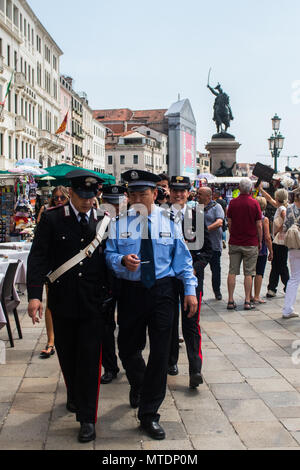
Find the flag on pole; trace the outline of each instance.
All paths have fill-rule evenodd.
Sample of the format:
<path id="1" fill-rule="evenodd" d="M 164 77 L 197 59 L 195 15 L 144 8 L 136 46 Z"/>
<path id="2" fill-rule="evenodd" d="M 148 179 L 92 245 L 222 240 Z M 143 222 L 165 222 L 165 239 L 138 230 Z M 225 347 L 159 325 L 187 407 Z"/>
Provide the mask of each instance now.
<path id="1" fill-rule="evenodd" d="M 67 126 L 68 116 L 69 111 L 68 111 L 61 125 L 57 131 L 56 130 L 55 135 L 58 135 L 65 132 Z"/>
<path id="2" fill-rule="evenodd" d="M 3 107 L 4 108 L 8 94 L 9 94 L 11 87 L 14 74 L 14 72 L 13 70 L 11 78 L 8 84 L 6 92 L 4 99 L 4 101 L 0 103 Z"/>

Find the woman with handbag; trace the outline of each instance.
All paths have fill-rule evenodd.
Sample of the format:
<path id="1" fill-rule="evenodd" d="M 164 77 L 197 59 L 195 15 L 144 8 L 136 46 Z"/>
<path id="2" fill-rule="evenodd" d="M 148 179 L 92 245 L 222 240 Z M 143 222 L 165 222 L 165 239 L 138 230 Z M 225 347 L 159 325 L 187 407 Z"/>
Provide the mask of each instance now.
<path id="1" fill-rule="evenodd" d="M 286 234 L 286 244 L 289 250 L 289 259 L 291 271 L 291 276 L 287 286 L 284 308 L 283 309 L 283 319 L 287 319 L 299 317 L 299 314 L 294 312 L 294 305 L 296 301 L 297 292 L 300 282 L 300 186 L 297 189 L 293 191 L 295 198 L 294 203 L 288 207 L 283 229 Z"/>
<path id="2" fill-rule="evenodd" d="M 285 293 L 289 278 L 288 259 L 288 250 L 284 243 L 285 235 L 283 231 L 283 225 L 286 214 L 286 209 L 288 205 L 288 192 L 284 189 L 278 189 L 275 193 L 275 200 L 265 191 L 263 189 L 261 184 L 260 191 L 262 195 L 271 205 L 277 209 L 274 216 L 273 227 L 273 256 L 271 272 L 270 274 L 267 294 L 267 298 L 272 298 L 276 296 L 277 289 L 280 277 L 284 287 L 284 291 Z"/>

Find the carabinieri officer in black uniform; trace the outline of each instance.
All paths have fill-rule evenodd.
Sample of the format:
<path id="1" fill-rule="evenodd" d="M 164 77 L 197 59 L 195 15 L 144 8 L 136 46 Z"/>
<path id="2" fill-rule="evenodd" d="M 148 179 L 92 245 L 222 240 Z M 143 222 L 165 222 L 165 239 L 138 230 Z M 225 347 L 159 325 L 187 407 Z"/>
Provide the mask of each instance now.
<path id="1" fill-rule="evenodd" d="M 76 417 L 81 426 L 78 438 L 80 442 L 88 442 L 96 438 L 95 425 L 97 418 L 98 401 L 101 373 L 101 355 L 104 318 L 103 309 L 104 301 L 107 294 L 106 277 L 106 267 L 101 244 L 91 256 L 84 259 L 63 274 L 53 283 L 49 282 L 48 305 L 52 313 L 57 353 L 67 388 L 67 410 L 76 413 Z M 87 171 L 75 170 L 65 177 L 71 181 L 70 202 L 66 205 L 55 208 L 44 213 L 37 229 L 28 261 L 27 287 L 29 303 L 28 312 L 34 324 L 42 318 L 42 294 L 47 275 L 55 271 L 89 245 L 95 238 L 98 223 L 97 212 L 92 208 L 99 184 L 104 181 Z"/>
<path id="2" fill-rule="evenodd" d="M 184 285 L 185 299 L 185 307 L 191 317 L 197 312 L 197 301 L 196 294 L 197 280 L 193 273 L 192 258 L 187 248 L 182 235 L 181 224 L 176 224 L 171 213 L 154 205 L 158 193 L 156 185 L 160 178 L 151 173 L 139 170 L 133 170 L 122 174 L 123 179 L 128 182 L 129 201 L 132 207 L 127 213 L 111 224 L 105 251 L 107 263 L 121 281 L 121 290 L 118 302 L 118 313 L 119 333 L 118 338 L 119 354 L 131 387 L 129 398 L 131 407 L 135 408 L 139 407 L 138 417 L 144 431 L 154 439 L 165 439 L 165 433 L 159 422 L 158 410 L 165 397 L 169 351 L 176 297 L 175 278 L 181 279 Z M 150 353 L 147 366 L 142 356 L 143 345 L 147 327 L 150 341 Z"/>
<path id="3" fill-rule="evenodd" d="M 184 236 L 187 243 L 194 243 L 197 235 L 203 237 L 203 245 L 197 249 L 191 247 L 190 252 L 193 259 L 193 263 L 194 271 L 198 281 L 197 293 L 198 305 L 198 310 L 197 315 L 190 317 L 184 309 L 184 287 L 182 282 L 178 279 L 177 284 L 178 294 L 181 301 L 182 330 L 187 352 L 189 362 L 190 388 L 194 389 L 204 382 L 201 373 L 203 360 L 201 342 L 202 344 L 202 338 L 200 326 L 200 317 L 203 292 L 204 270 L 212 256 L 212 249 L 208 231 L 204 219 L 204 213 L 201 221 L 197 216 L 196 210 L 188 207 L 187 202 L 191 186 L 190 178 L 181 176 L 175 176 L 171 178 L 170 189 L 170 196 L 171 210 L 181 223 Z M 179 340 L 178 321 L 179 323 L 179 306 L 177 301 L 173 327 L 168 372 L 172 376 L 178 374 Z M 197 223 L 200 225 L 198 228 Z"/>

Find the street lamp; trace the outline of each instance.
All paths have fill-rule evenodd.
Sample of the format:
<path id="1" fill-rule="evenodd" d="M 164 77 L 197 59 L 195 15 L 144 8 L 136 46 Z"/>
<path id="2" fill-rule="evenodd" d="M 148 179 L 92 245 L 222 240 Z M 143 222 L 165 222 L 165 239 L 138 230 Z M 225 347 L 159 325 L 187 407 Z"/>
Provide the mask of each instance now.
<path id="1" fill-rule="evenodd" d="M 274 159 L 274 165 L 275 173 L 279 172 L 278 171 L 277 160 L 279 157 L 284 145 L 284 141 L 285 139 L 281 134 L 279 131 L 280 129 L 281 117 L 280 119 L 276 113 L 275 115 L 272 119 L 272 123 L 273 135 L 268 139 L 269 145 L 269 149 L 271 152 L 272 156 Z"/>

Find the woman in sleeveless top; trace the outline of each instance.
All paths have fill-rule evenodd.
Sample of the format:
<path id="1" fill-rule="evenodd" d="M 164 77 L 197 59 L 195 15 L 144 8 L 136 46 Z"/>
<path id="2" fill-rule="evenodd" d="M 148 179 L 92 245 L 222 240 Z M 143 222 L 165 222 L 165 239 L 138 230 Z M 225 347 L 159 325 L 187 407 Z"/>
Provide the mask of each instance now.
<path id="1" fill-rule="evenodd" d="M 264 212 L 267 206 L 267 200 L 263 197 L 257 197 L 257 200 L 261 208 L 263 215 L 263 234 L 262 247 L 259 253 L 256 268 L 256 275 L 254 281 L 254 293 L 253 302 L 256 304 L 261 304 L 266 303 L 260 296 L 261 289 L 267 260 L 272 261 L 273 257 L 273 253 L 272 240 L 270 234 L 269 225 L 269 221 L 268 217 L 265 217 Z M 269 256 L 267 255 L 269 251 Z"/>
<path id="2" fill-rule="evenodd" d="M 284 189 L 277 190 L 275 194 L 275 200 L 265 191 L 260 187 L 261 194 L 265 197 L 267 201 L 277 209 L 274 217 L 273 230 L 273 254 L 272 267 L 270 275 L 267 294 L 267 298 L 274 298 L 276 295 L 280 277 L 284 287 L 284 292 L 286 291 L 286 287 L 289 279 L 288 258 L 288 250 L 284 243 L 284 238 L 283 225 L 286 214 L 286 209 L 288 205 L 288 192 Z"/>
<path id="3" fill-rule="evenodd" d="M 283 319 L 288 319 L 296 317 L 299 317 L 299 314 L 294 312 L 294 305 L 296 301 L 298 288 L 300 283 L 300 249 L 289 250 L 289 259 L 291 272 L 291 276 L 289 281 L 288 281 L 283 312 Z M 300 226 L 300 187 L 294 191 L 295 197 L 295 202 L 288 207 L 283 229 L 285 233 L 296 221 L 299 228 Z"/>

